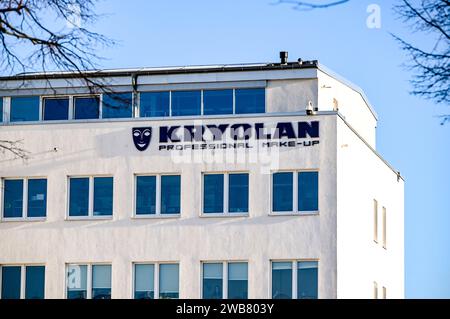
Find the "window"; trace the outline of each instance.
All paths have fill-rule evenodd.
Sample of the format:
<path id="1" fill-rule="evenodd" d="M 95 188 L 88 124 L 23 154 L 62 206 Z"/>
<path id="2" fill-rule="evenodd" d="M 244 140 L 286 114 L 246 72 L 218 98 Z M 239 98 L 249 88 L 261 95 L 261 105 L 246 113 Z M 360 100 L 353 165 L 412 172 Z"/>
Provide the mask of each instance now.
<path id="1" fill-rule="evenodd" d="M 11 97 L 10 114 L 10 122 L 33 121 L 39 121 L 39 108 L 40 100 L 39 96 L 32 96 L 30 97 Z"/>
<path id="2" fill-rule="evenodd" d="M 45 293 L 45 266 L 35 265 L 28 265 L 26 266 L 2 266 L 0 275 L 1 289 L 1 299 L 44 299 Z"/>
<path id="3" fill-rule="evenodd" d="M 69 177 L 69 211 L 68 213 L 69 217 L 82 217 L 105 216 L 112 216 L 113 212 L 113 177 Z"/>
<path id="4" fill-rule="evenodd" d="M 203 90 L 203 115 L 233 114 L 233 89 L 227 90 Z"/>
<path id="5" fill-rule="evenodd" d="M 41 218 L 46 216 L 47 188 L 47 180 L 42 178 L 30 178 L 26 179 L 5 179 L 4 182 L 3 209 L 3 218 Z"/>
<path id="6" fill-rule="evenodd" d="M 111 299 L 111 265 L 101 264 L 93 264 L 95 265 L 87 264 L 83 265 L 77 264 L 69 264 L 67 267 L 66 284 L 67 288 L 66 295 L 67 299 Z"/>
<path id="7" fill-rule="evenodd" d="M 68 97 L 64 98 L 43 98 L 43 121 L 50 120 L 68 120 L 69 116 L 69 98 Z"/>
<path id="8" fill-rule="evenodd" d="M 386 287 L 382 287 L 382 299 L 387 299 L 387 292 Z"/>
<path id="9" fill-rule="evenodd" d="M 202 266 L 203 281 L 202 286 L 202 299 L 222 299 L 226 298 L 231 299 L 248 299 L 248 267 L 246 262 L 230 262 L 208 263 L 204 262 Z"/>
<path id="10" fill-rule="evenodd" d="M 170 104 L 169 106 L 170 100 L 170 92 L 147 92 L 143 93 L 140 93 L 140 112 L 139 117 L 158 117 L 169 116 L 170 110 L 169 112 Z"/>
<path id="11" fill-rule="evenodd" d="M 201 115 L 201 91 L 172 91 L 171 102 L 172 112 L 172 116 Z"/>
<path id="12" fill-rule="evenodd" d="M 316 212 L 319 210 L 318 203 L 318 171 L 301 171 L 299 172 L 281 172 L 273 173 L 272 178 L 272 212 L 278 212 L 293 213 Z"/>
<path id="13" fill-rule="evenodd" d="M 180 214 L 180 200 L 181 190 L 180 185 L 181 179 L 180 175 L 155 175 L 153 176 L 136 176 L 136 205 L 135 212 L 136 216 L 155 215 L 175 215 Z"/>
<path id="14" fill-rule="evenodd" d="M 4 97 L 0 96 L 0 125 L 3 121 L 3 98 Z"/>
<path id="15" fill-rule="evenodd" d="M 256 89 L 235 89 L 235 114 L 264 113 L 265 111 L 265 88 L 258 88 Z"/>
<path id="16" fill-rule="evenodd" d="M 378 286 L 377 282 L 374 282 L 373 285 L 373 299 L 378 299 Z"/>
<path id="17" fill-rule="evenodd" d="M 88 96 L 84 97 L 74 97 L 74 110 L 73 119 L 97 119 L 101 116 L 99 116 L 100 107 L 99 109 L 100 103 L 100 98 L 97 96 Z"/>
<path id="18" fill-rule="evenodd" d="M 249 180 L 248 173 L 237 173 L 215 174 L 208 174 L 203 174 L 203 213 L 206 214 L 248 213 Z"/>
<path id="19" fill-rule="evenodd" d="M 153 264 L 135 264 L 135 268 L 134 272 L 135 276 L 134 287 L 134 299 L 155 299 L 155 287 L 154 276 L 155 268 Z"/>
<path id="20" fill-rule="evenodd" d="M 132 93 L 112 93 L 108 94 L 104 94 L 103 99 L 102 118 L 130 118 L 133 116 L 132 97 Z"/>
<path id="21" fill-rule="evenodd" d="M 178 264 L 159 264 L 159 299 L 175 299 L 179 298 L 179 268 Z"/>
<path id="22" fill-rule="evenodd" d="M 383 229 L 382 236 L 382 246 L 385 250 L 387 246 L 386 247 L 387 242 L 386 241 L 387 231 L 386 227 L 387 227 L 386 223 L 387 223 L 386 217 L 387 218 L 386 208 L 384 206 L 382 212 L 383 212 L 382 219 L 383 217 L 382 224 Z"/>
<path id="23" fill-rule="evenodd" d="M 174 299 L 179 298 L 179 268 L 178 264 L 162 263 L 164 264 L 138 264 L 134 264 L 134 299 L 152 299 L 156 298 L 163 299 Z M 159 284 L 154 280 L 158 277 Z"/>
<path id="24" fill-rule="evenodd" d="M 277 261 L 272 263 L 272 299 L 318 299 L 318 261 Z"/>
<path id="25" fill-rule="evenodd" d="M 373 239 L 377 244 L 378 242 L 378 204 L 377 200 L 374 199 L 373 204 L 373 223 L 374 227 L 373 232 Z"/>

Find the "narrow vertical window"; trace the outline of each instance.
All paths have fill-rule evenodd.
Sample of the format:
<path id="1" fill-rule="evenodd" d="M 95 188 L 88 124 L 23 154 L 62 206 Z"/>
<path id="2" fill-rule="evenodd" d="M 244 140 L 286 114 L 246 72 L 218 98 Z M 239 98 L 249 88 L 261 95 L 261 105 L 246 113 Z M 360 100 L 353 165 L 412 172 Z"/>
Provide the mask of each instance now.
<path id="1" fill-rule="evenodd" d="M 4 188 L 3 211 L 3 217 L 8 218 L 19 218 L 23 216 L 23 189 L 24 185 L 22 179 L 15 180 L 4 180 Z"/>
<path id="2" fill-rule="evenodd" d="M 203 299 L 223 299 L 223 263 L 203 263 Z"/>
<path id="3" fill-rule="evenodd" d="M 156 176 L 136 176 L 136 215 L 140 215 L 155 214 L 156 212 Z"/>
<path id="4" fill-rule="evenodd" d="M 382 235 L 382 244 L 383 248 L 387 249 L 387 227 L 387 212 L 385 207 L 383 207 L 382 215 L 383 213 L 382 220 L 383 218 L 382 223 L 383 230 Z"/>
<path id="5" fill-rule="evenodd" d="M 93 96 L 89 97 L 74 97 L 74 113 L 73 118 L 78 120 L 79 119 L 98 119 L 100 110 L 100 100 L 98 96 Z"/>
<path id="6" fill-rule="evenodd" d="M 2 266 L 1 269 L 2 270 L 1 277 L 1 285 L 2 283 L 1 291 L 1 295 L 2 299 L 20 299 L 21 295 L 21 266 Z"/>
<path id="7" fill-rule="evenodd" d="M 248 266 L 247 262 L 233 262 L 228 264 L 228 285 L 227 289 L 228 293 L 228 299 L 248 299 Z"/>
<path id="8" fill-rule="evenodd" d="M 43 98 L 43 121 L 52 120 L 68 120 L 69 114 L 69 98 Z"/>
<path id="9" fill-rule="evenodd" d="M 378 286 L 377 282 L 374 282 L 373 285 L 373 299 L 378 299 Z"/>
<path id="10" fill-rule="evenodd" d="M 373 237 L 375 242 L 377 243 L 378 241 L 378 204 L 377 200 L 374 199 L 373 204 Z"/>
<path id="11" fill-rule="evenodd" d="M 159 269 L 159 299 L 175 299 L 179 298 L 179 268 L 178 264 L 160 264 Z"/>
<path id="12" fill-rule="evenodd" d="M 88 265 L 68 265 L 67 270 L 67 299 L 88 299 L 87 292 L 87 279 L 88 281 L 87 273 Z"/>
<path id="13" fill-rule="evenodd" d="M 96 216 L 111 216 L 113 212 L 113 177 L 94 177 L 93 182 L 94 180 L 94 192 L 93 197 L 94 195 L 93 210 L 94 208 L 93 215 Z"/>
<path id="14" fill-rule="evenodd" d="M 4 113 L 3 104 L 3 96 L 0 96 L 0 125 L 3 121 L 3 111 Z"/>
<path id="15" fill-rule="evenodd" d="M 204 203 L 203 210 L 204 213 L 224 213 L 224 174 L 204 174 L 203 195 Z"/>
<path id="16" fill-rule="evenodd" d="M 387 299 L 387 291 L 386 287 L 382 287 L 382 299 Z"/>
<path id="17" fill-rule="evenodd" d="M 26 266 L 25 289 L 25 299 L 44 299 L 45 291 L 45 266 Z"/>
<path id="18" fill-rule="evenodd" d="M 318 172 L 298 172 L 298 211 L 302 212 L 303 211 L 318 211 Z"/>
<path id="19" fill-rule="evenodd" d="M 273 174 L 273 188 L 272 210 L 275 212 L 288 212 L 293 211 L 293 172 L 280 172 Z"/>
<path id="20" fill-rule="evenodd" d="M 315 261 L 305 261 L 303 262 L 298 262 L 297 265 L 297 299 L 318 299 L 318 263 Z"/>
<path id="21" fill-rule="evenodd" d="M 111 265 L 92 265 L 92 299 L 111 299 Z"/>
<path id="22" fill-rule="evenodd" d="M 47 189 L 47 179 L 28 179 L 28 190 L 27 217 L 45 217 L 46 215 Z"/>
<path id="23" fill-rule="evenodd" d="M 292 292 L 293 288 L 292 281 L 293 276 L 292 273 L 292 262 L 272 262 L 272 299 L 292 299 Z"/>
<path id="24" fill-rule="evenodd" d="M 243 213 L 248 212 L 249 185 L 249 177 L 248 173 L 234 173 L 228 175 L 229 181 L 229 189 L 228 194 L 229 198 L 228 203 L 228 209 L 230 213 Z"/>
<path id="25" fill-rule="evenodd" d="M 161 214 L 180 214 L 180 208 L 181 186 L 181 179 L 180 175 L 162 175 L 161 178 Z"/>
<path id="26" fill-rule="evenodd" d="M 69 185 L 70 189 L 69 206 L 69 216 L 89 216 L 89 178 L 82 178 L 70 178 L 70 182 Z"/>
<path id="27" fill-rule="evenodd" d="M 155 266 L 152 264 L 135 264 L 135 273 L 134 296 L 135 299 L 154 299 L 154 285 L 155 287 L 154 278 Z"/>

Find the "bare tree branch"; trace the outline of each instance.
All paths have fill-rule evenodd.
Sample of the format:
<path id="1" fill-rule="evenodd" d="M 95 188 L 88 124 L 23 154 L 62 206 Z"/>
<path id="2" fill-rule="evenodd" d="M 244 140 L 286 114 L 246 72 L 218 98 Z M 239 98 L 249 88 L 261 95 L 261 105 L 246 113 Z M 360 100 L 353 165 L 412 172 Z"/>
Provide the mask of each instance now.
<path id="1" fill-rule="evenodd" d="M 315 3 L 308 1 L 309 2 L 304 1 L 288 0 L 278 0 L 278 2 L 274 3 L 275 5 L 282 4 L 289 4 L 293 5 L 293 9 L 301 11 L 308 11 L 316 9 L 322 9 L 343 4 L 350 1 L 350 0 L 329 1 L 325 3 Z"/>
<path id="2" fill-rule="evenodd" d="M 12 153 L 15 157 L 19 158 L 26 159 L 28 158 L 29 152 L 20 146 L 24 142 L 21 140 L 12 141 L 6 140 L 0 140 L 0 152 L 2 153 L 9 152 L 7 153 Z"/>

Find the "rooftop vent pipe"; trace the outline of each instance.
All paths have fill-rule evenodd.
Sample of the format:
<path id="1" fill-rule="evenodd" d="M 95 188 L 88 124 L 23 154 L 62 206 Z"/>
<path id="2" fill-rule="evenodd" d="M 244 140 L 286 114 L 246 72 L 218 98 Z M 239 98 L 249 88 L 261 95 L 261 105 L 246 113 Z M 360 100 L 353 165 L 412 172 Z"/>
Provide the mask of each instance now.
<path id="1" fill-rule="evenodd" d="M 282 65 L 286 65 L 288 61 L 288 52 L 286 51 L 280 51 L 280 62 Z"/>

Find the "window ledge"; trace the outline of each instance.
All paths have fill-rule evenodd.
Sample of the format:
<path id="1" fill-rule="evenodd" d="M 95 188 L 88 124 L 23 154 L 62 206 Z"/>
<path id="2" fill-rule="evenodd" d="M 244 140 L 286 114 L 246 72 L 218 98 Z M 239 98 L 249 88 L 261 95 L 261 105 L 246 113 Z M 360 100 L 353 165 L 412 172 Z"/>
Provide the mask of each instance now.
<path id="1" fill-rule="evenodd" d="M 226 218 L 243 217 L 249 217 L 249 213 L 209 213 L 201 213 L 199 217 L 202 218 Z"/>
<path id="2" fill-rule="evenodd" d="M 138 215 L 134 214 L 132 217 L 132 219 L 137 219 L 135 220 L 144 219 L 176 219 L 181 217 L 181 214 L 156 214 Z"/>
<path id="3" fill-rule="evenodd" d="M 39 222 L 46 221 L 47 218 L 45 217 L 17 217 L 19 218 L 13 217 L 2 217 L 0 220 L 0 222 Z"/>
<path id="4" fill-rule="evenodd" d="M 302 212 L 298 211 L 296 212 L 271 212 L 267 215 L 272 216 L 317 216 L 319 215 L 319 211 L 308 211 Z"/>
<path id="5" fill-rule="evenodd" d="M 67 221 L 95 221 L 108 220 L 112 220 L 113 218 L 112 214 L 111 216 L 69 216 L 64 219 Z"/>

